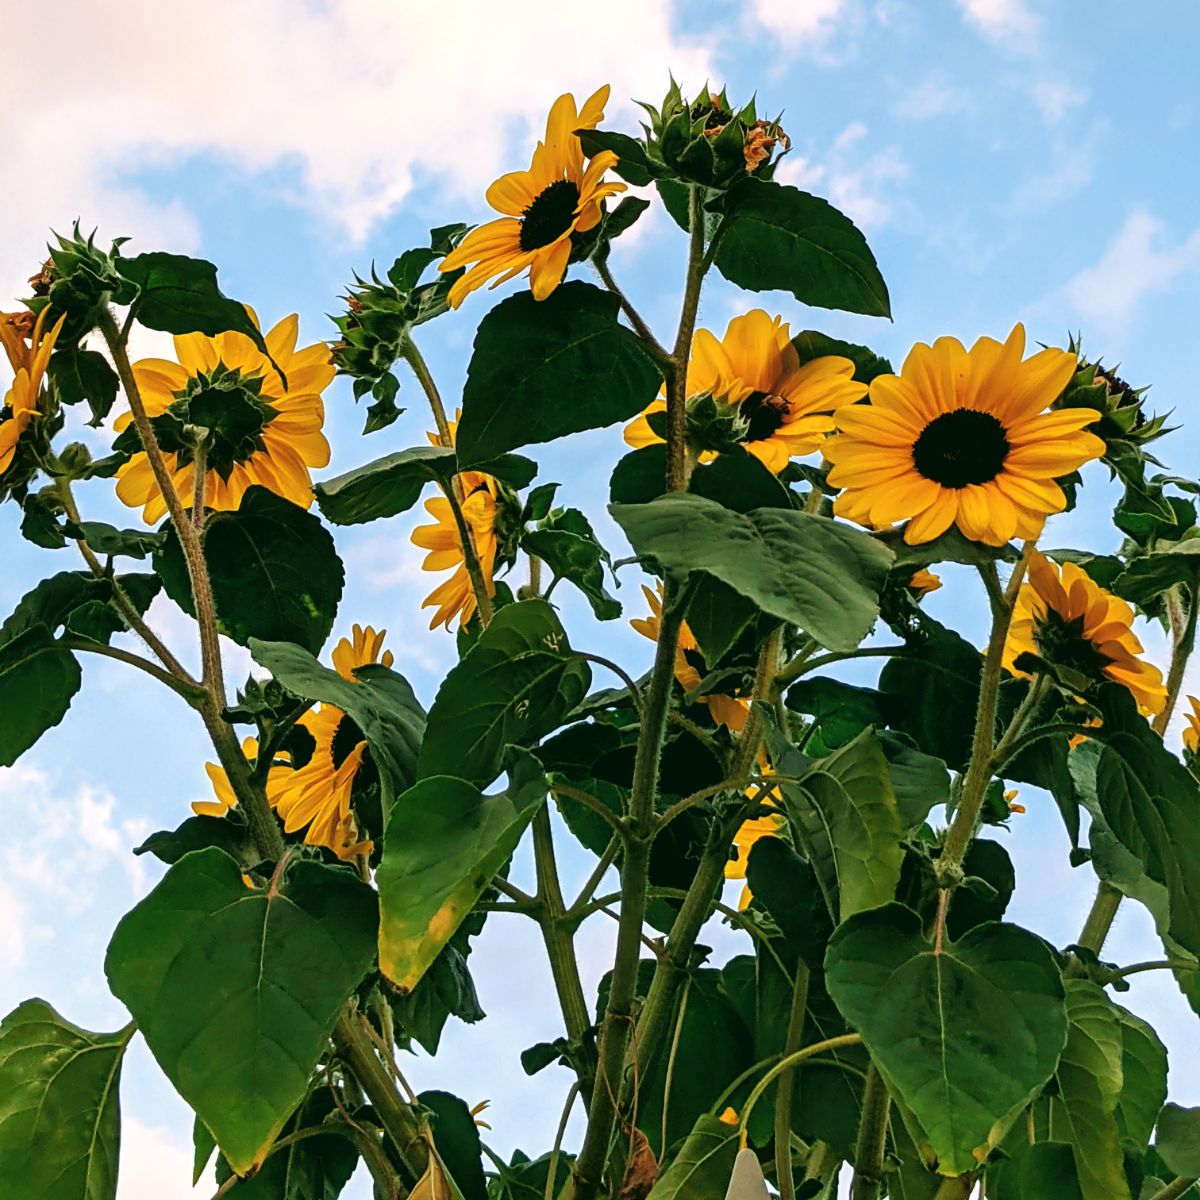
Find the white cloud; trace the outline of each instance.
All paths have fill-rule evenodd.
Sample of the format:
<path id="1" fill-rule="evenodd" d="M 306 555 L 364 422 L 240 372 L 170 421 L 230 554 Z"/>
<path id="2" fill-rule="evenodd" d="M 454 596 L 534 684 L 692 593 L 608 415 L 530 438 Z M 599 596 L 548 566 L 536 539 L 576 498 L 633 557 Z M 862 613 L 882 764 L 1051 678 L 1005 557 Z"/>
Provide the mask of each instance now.
<path id="1" fill-rule="evenodd" d="M 1200 226 L 1179 242 L 1172 242 L 1163 222 L 1145 209 L 1136 209 L 1129 216 L 1096 263 L 1080 271 L 1063 286 L 1061 294 L 1084 323 L 1084 327 L 1110 337 L 1119 337 L 1134 320 L 1143 302 L 1150 297 L 1170 290 L 1179 278 L 1200 270 Z"/>
<path id="2" fill-rule="evenodd" d="M 894 110 L 897 115 L 913 120 L 926 120 L 954 112 L 961 112 L 968 99 L 959 90 L 937 80 L 926 80 L 905 94 L 896 104 Z"/>
<path id="3" fill-rule="evenodd" d="M 1016 46 L 1035 35 L 1038 29 L 1038 20 L 1026 5 L 1025 0 L 957 0 L 966 20 L 990 40 Z"/>
<path id="4" fill-rule="evenodd" d="M 753 13 L 755 19 L 773 33 L 791 42 L 803 40 L 819 43 L 829 37 L 835 29 L 838 17 L 844 14 L 845 0 L 754 0 Z"/>
<path id="5" fill-rule="evenodd" d="M 187 1188 L 187 1181 L 191 1179 L 193 1154 L 191 1146 L 174 1137 L 164 1128 L 150 1124 L 125 1114 L 122 1124 L 122 1141 L 117 1196 L 117 1200 L 158 1200 L 163 1196 L 212 1195 L 213 1184 L 206 1178 L 194 1189 Z"/>
<path id="6" fill-rule="evenodd" d="M 820 188 L 823 195 L 864 229 L 878 228 L 888 221 L 892 212 L 896 185 L 908 177 L 908 165 L 895 147 L 886 147 L 864 155 L 861 150 L 868 136 L 867 126 L 857 122 L 847 127 L 835 140 L 823 162 L 794 154 L 783 160 L 776 177 L 782 182 L 805 188 Z"/>
<path id="7" fill-rule="evenodd" d="M 1068 112 L 1084 103 L 1087 98 L 1087 92 L 1062 81 L 1040 81 L 1032 89 L 1032 96 L 1037 107 L 1047 121 L 1053 124 L 1061 121 Z"/>
<path id="8" fill-rule="evenodd" d="M 50 6 L 28 6 L 10 41 L 0 91 L 0 130 L 6 150 L 0 169 L 0 193 L 5 196 L 5 240 L 0 255 L 0 286 L 19 295 L 37 264 L 48 226 L 66 227 L 76 215 L 102 224 L 102 234 L 135 233 L 138 246 L 191 251 L 200 241 L 196 221 L 183 202 L 155 204 L 129 180 L 132 172 L 169 168 L 203 155 L 250 174 L 287 171 L 288 196 L 352 239 L 361 239 L 424 178 L 442 181 L 469 217 L 482 215 L 481 187 L 502 171 L 520 164 L 555 95 L 570 90 L 580 98 L 605 81 L 614 85 L 609 117 L 634 114 L 627 98 L 660 96 L 670 69 L 683 81 L 700 81 L 711 73 L 708 47 L 673 35 L 671 0 L 610 0 L 601 21 L 589 7 L 542 0 L 513 8 L 474 0 L 332 0 L 302 5 L 276 0 L 247 5 L 231 0 L 129 0 L 115 22 L 107 6 L 73 6 L 70 37 L 62 36 L 62 12 Z M 54 87 L 46 88 L 44 46 L 54 44 Z M 504 133 L 520 134 L 521 153 L 511 150 Z"/>

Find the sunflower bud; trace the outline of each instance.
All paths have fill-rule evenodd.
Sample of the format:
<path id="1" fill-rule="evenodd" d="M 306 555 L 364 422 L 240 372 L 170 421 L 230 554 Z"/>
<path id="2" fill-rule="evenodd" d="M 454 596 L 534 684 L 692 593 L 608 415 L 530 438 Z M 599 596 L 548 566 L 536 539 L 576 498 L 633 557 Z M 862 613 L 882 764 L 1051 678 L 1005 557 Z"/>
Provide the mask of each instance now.
<path id="1" fill-rule="evenodd" d="M 132 303 L 136 291 L 135 286 L 118 273 L 116 261 L 126 238 L 116 239 L 107 253 L 95 246 L 95 232 L 84 239 L 77 222 L 70 238 L 55 234 L 58 246 L 50 246 L 50 258 L 29 281 L 35 294 L 28 304 L 36 315 L 49 305 L 56 314 L 67 315 L 60 341 L 65 345 L 77 342 L 97 326 L 100 311 L 110 300 L 121 305 Z"/>

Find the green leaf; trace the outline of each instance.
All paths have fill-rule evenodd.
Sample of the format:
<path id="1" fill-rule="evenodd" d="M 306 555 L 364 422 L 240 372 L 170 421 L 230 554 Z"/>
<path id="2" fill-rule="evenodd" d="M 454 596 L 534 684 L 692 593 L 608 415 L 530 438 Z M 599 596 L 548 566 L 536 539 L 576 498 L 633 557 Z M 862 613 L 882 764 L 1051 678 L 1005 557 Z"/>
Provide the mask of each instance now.
<path id="1" fill-rule="evenodd" d="M 198 1117 L 193 1117 L 193 1164 L 192 1183 L 193 1189 L 198 1184 L 216 1149 L 216 1144 L 211 1133 Z"/>
<path id="2" fill-rule="evenodd" d="M 887 289 L 867 242 L 853 222 L 825 201 L 788 185 L 748 178 L 729 189 L 726 208 L 729 215 L 718 245 L 715 264 L 728 281 L 753 291 L 786 290 L 805 304 L 888 318 L 891 314 Z"/>
<path id="3" fill-rule="evenodd" d="M 399 1028 L 398 1045 L 401 1038 L 415 1040 L 430 1055 L 436 1054 L 442 1033 L 450 1016 L 454 1016 L 466 1023 L 475 1023 L 485 1018 L 467 963 L 469 951 L 468 924 L 463 925 L 456 936 L 441 951 L 414 990 L 405 996 L 389 993 L 389 1001 Z"/>
<path id="4" fill-rule="evenodd" d="M 255 850 L 246 824 L 239 818 L 196 815 L 186 819 L 174 830 L 161 830 L 150 835 L 133 851 L 135 855 L 152 854 L 161 861 L 169 865 L 176 863 L 186 854 L 195 850 L 216 847 L 224 851 L 244 866 L 252 866 L 261 859 Z"/>
<path id="5" fill-rule="evenodd" d="M 81 684 L 81 671 L 74 656 L 56 642 L 46 624 L 34 624 L 0 646 L 0 694 L 4 698 L 0 708 L 0 767 L 12 766 L 47 731 L 61 722 Z"/>
<path id="6" fill-rule="evenodd" d="M 540 303 L 527 290 L 506 299 L 490 311 L 479 326 L 463 392 L 463 410 L 457 433 L 458 456 L 462 467 L 476 468 L 506 451 L 631 419 L 655 399 L 662 377 L 633 332 L 619 324 L 617 297 L 584 282 L 567 282 Z"/>
<path id="7" fill-rule="evenodd" d="M 203 537 L 221 633 L 244 646 L 252 639 L 294 641 L 316 654 L 330 634 L 343 590 L 344 570 L 331 536 L 317 517 L 263 487 L 250 487 L 237 511 L 214 513 L 207 521 Z M 189 577 L 177 536 L 172 532 L 154 560 L 168 595 L 190 615 L 194 615 Z"/>
<path id="8" fill-rule="evenodd" d="M 945 943 L 936 955 L 923 937 L 920 916 L 904 906 L 892 904 L 852 916 L 835 931 L 826 956 L 826 984 L 846 1020 L 858 1030 L 893 1092 L 909 1107 L 923 1130 L 944 1175 L 971 1171 L 977 1164 L 976 1150 L 991 1148 L 1005 1131 L 1004 1120 L 1035 1096 L 1054 1071 L 1068 1033 L 1062 978 L 1049 947 L 1036 935 L 1008 924 L 987 924 L 973 929 L 958 942 Z"/>
<path id="9" fill-rule="evenodd" d="M 86 401 L 93 415 L 88 423 L 92 428 L 101 428 L 115 401 L 118 388 L 118 378 L 105 357 L 97 351 L 83 349 L 79 345 L 59 348 L 52 357 L 49 366 L 50 377 L 57 390 L 59 400 L 64 404 L 71 405 Z"/>
<path id="10" fill-rule="evenodd" d="M 1057 1070 L 1058 1096 L 1066 1115 L 1082 1200 L 1129 1200 L 1130 1193 L 1124 1170 L 1124 1158 L 1116 1112 L 1123 1085 L 1123 1041 L 1118 1012 L 1101 988 L 1086 979 L 1065 980 L 1068 1035 Z"/>
<path id="11" fill-rule="evenodd" d="M 162 545 L 166 532 L 148 531 L 144 529 L 122 530 L 103 522 L 86 521 L 66 526 L 68 536 L 79 536 L 99 556 L 124 556 L 143 559 Z"/>
<path id="12" fill-rule="evenodd" d="M 988 1196 L 994 1200 L 1083 1200 L 1072 1148 L 1069 1144 L 1056 1141 L 1044 1141 L 1021 1148 L 1012 1159 L 995 1164 L 988 1172 Z"/>
<path id="13" fill-rule="evenodd" d="M 245 334 L 264 355 L 267 351 L 263 336 L 244 305 L 225 296 L 217 286 L 217 267 L 208 261 L 160 252 L 153 252 L 116 260 L 117 269 L 124 278 L 137 285 L 138 295 L 134 302 L 136 318 L 144 327 L 179 335 L 197 332 L 210 336 L 229 331 Z"/>
<path id="14" fill-rule="evenodd" d="M 804 330 L 792 337 L 792 343 L 803 364 L 823 356 L 838 356 L 850 359 L 855 365 L 854 378 L 860 382 L 869 384 L 877 376 L 895 374 L 892 365 L 888 359 L 878 355 L 865 346 L 844 341 L 813 330 Z"/>
<path id="15" fill-rule="evenodd" d="M 1186 1108 L 1169 1102 L 1163 1108 L 1158 1118 L 1155 1148 L 1165 1165 L 1178 1176 L 1189 1178 L 1200 1178 L 1200 1107 Z"/>
<path id="16" fill-rule="evenodd" d="M 891 781 L 902 829 L 911 830 L 920 826 L 926 819 L 931 809 L 947 802 L 949 798 L 950 776 L 945 763 L 940 759 L 913 748 L 904 736 L 882 731 L 876 733 L 888 762 Z"/>
<path id="17" fill-rule="evenodd" d="M 344 1002 L 369 969 L 374 958 L 377 905 L 374 892 L 348 871 L 303 860 L 292 863 L 270 887 L 246 887 L 239 864 L 217 848 L 187 854 L 116 927 L 104 965 L 112 991 L 132 1013 L 160 1067 L 213 1134 L 233 1169 L 241 1175 L 262 1163 L 279 1132 L 302 1099 Z"/>
<path id="18" fill-rule="evenodd" d="M 536 804 L 519 811 L 507 794 L 484 797 L 477 787 L 459 778 L 426 776 L 395 800 L 386 830 L 383 855 L 376 876 L 380 897 L 379 959 L 381 972 L 404 994 L 412 991 L 515 849 L 537 808 Z"/>
<path id="19" fill-rule="evenodd" d="M 124 1051 L 134 1031 L 132 1024 L 113 1034 L 90 1033 L 65 1020 L 43 1000 L 33 999 L 23 1003 L 0 1022 L 0 1178 L 8 1194 L 36 1200 L 115 1200 L 120 1139 L 118 1085 Z"/>
<path id="20" fill-rule="evenodd" d="M 549 568 L 554 580 L 565 579 L 571 582 L 584 594 L 598 620 L 613 620 L 621 615 L 621 605 L 606 591 L 603 564 L 612 565 L 608 553 L 599 543 L 585 515 L 577 509 L 569 508 L 550 516 L 540 528 L 527 532 L 522 539 L 521 548 L 543 560 Z"/>
<path id="21" fill-rule="evenodd" d="M 1165 933 L 1192 954 L 1200 954 L 1200 824 L 1195 817 L 1200 808 L 1200 785 L 1141 717 L 1128 690 L 1116 683 L 1100 687 L 1097 702 L 1102 714 L 1103 749 L 1096 764 L 1095 783 L 1096 800 L 1107 828 L 1140 863 L 1149 879 L 1167 888 L 1169 914 Z"/>
<path id="22" fill-rule="evenodd" d="M 317 485 L 315 492 L 321 512 L 336 525 L 352 525 L 390 517 L 409 510 L 416 504 L 424 488 L 432 481 L 448 482 L 459 470 L 455 449 L 439 446 L 416 447 L 386 456 Z M 485 464 L 481 469 L 516 488 L 524 487 L 536 476 L 537 467 L 530 459 L 507 453 Z"/>
<path id="23" fill-rule="evenodd" d="M 825 677 L 814 677 L 800 680 L 789 689 L 785 698 L 786 707 L 793 711 L 811 716 L 824 746 L 831 749 L 844 745 L 868 726 L 883 723 L 882 700 L 879 692 Z"/>
<path id="24" fill-rule="evenodd" d="M 779 837 L 760 837 L 752 846 L 748 857 L 746 879 L 755 903 L 766 909 L 784 936 L 811 969 L 820 970 L 826 944 L 833 930 L 833 923 L 813 866 Z"/>
<path id="25" fill-rule="evenodd" d="M 1156 598 L 1176 585 L 1183 585 L 1194 592 L 1200 582 L 1200 538 L 1192 538 L 1132 559 L 1113 583 L 1112 588 L 1118 595 L 1144 609 L 1150 606 Z"/>
<path id="26" fill-rule="evenodd" d="M 542 599 L 514 603 L 500 610 L 472 648 L 444 679 L 431 709 L 419 761 L 418 777 L 449 775 L 485 786 L 498 776 L 505 745 L 529 743 L 552 731 L 586 694 L 591 678 L 587 664 L 572 655 L 566 634 L 552 608 Z"/>
<path id="27" fill-rule="evenodd" d="M 1116 1116 L 1122 1139 L 1140 1153 L 1149 1144 L 1158 1116 L 1167 1097 L 1167 1049 L 1148 1023 L 1124 1009 L 1116 1007 L 1122 1042 L 1122 1089 L 1118 1101 Z"/>
<path id="28" fill-rule="evenodd" d="M 302 699 L 332 704 L 351 717 L 366 739 L 375 765 L 388 777 L 394 795 L 408 787 L 415 779 L 418 754 L 425 728 L 425 714 L 406 678 L 380 664 L 371 664 L 356 669 L 353 683 L 323 666 L 302 648 L 288 643 L 250 640 L 249 648 L 255 660 L 270 671 L 276 680 L 291 694 Z"/>
<path id="29" fill-rule="evenodd" d="M 806 513 L 773 508 L 738 514 L 712 501 L 689 494 L 673 494 L 642 505 L 610 505 L 611 513 L 624 530 L 638 556 L 655 559 L 668 574 L 684 579 L 691 572 L 708 573 L 755 603 L 764 613 L 799 626 L 831 650 L 853 650 L 868 633 L 878 613 L 878 597 L 891 562 L 891 554 L 873 538 L 836 521 Z"/>
<path id="30" fill-rule="evenodd" d="M 479 1129 L 466 1102 L 453 1094 L 443 1091 L 431 1090 L 422 1092 L 417 1097 L 419 1103 L 433 1114 L 432 1133 L 437 1151 L 465 1200 L 487 1200 L 487 1188 L 481 1159 L 482 1153 Z"/>
<path id="31" fill-rule="evenodd" d="M 721 1122 L 717 1117 L 706 1114 L 698 1118 L 692 1130 L 671 1162 L 659 1177 L 649 1194 L 648 1200 L 720 1200 L 725 1194 L 738 1150 L 738 1125 Z"/>
<path id="32" fill-rule="evenodd" d="M 621 177 L 636 187 L 647 186 L 654 177 L 665 168 L 652 162 L 643 143 L 628 135 L 614 131 L 591 129 L 577 131 L 584 153 L 590 158 L 604 151 L 610 151 L 617 155 L 618 161 L 612 169 Z"/>
<path id="33" fill-rule="evenodd" d="M 903 858 L 900 823 L 886 758 L 873 730 L 865 730 L 852 741 L 821 760 L 808 759 L 779 738 L 768 741 L 777 774 L 802 778 L 799 784 L 780 784 L 788 816 L 816 871 L 832 911 L 842 922 L 857 912 L 887 903 L 894 897 Z"/>

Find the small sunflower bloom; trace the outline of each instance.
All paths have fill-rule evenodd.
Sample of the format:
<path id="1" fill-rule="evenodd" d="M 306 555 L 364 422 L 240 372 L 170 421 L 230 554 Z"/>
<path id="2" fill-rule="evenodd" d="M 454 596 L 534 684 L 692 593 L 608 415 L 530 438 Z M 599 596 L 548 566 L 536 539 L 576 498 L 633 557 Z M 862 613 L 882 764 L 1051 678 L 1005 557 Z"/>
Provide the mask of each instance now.
<path id="1" fill-rule="evenodd" d="M 47 333 L 46 327 L 49 307 L 43 309 L 30 326 L 28 314 L 5 314 L 0 323 L 0 341 L 15 377 L 0 405 L 0 477 L 11 465 L 21 438 L 38 414 L 39 395 L 52 352 L 67 316 L 63 315 Z"/>
<path id="2" fill-rule="evenodd" d="M 1003 798 L 1010 812 L 1016 814 L 1024 814 L 1027 808 L 1016 800 L 1019 794 L 1018 789 L 1008 789 L 1003 792 Z"/>
<path id="3" fill-rule="evenodd" d="M 701 684 L 702 678 L 690 655 L 699 656 L 699 644 L 685 621 L 681 627 L 676 649 L 674 675 L 685 694 L 691 694 Z M 699 698 L 707 707 L 714 722 L 725 726 L 734 732 L 740 732 L 744 726 L 748 715 L 748 701 L 720 694 Z M 631 619 L 629 623 L 633 629 L 652 641 L 657 642 L 661 625 L 663 589 L 659 583 L 654 591 L 643 584 L 642 590 L 650 611 L 649 617 Z"/>
<path id="4" fill-rule="evenodd" d="M 814 452 L 835 428 L 832 412 L 865 396 L 868 387 L 854 380 L 854 362 L 841 356 L 823 356 L 802 364 L 791 340 L 789 324 L 758 308 L 731 320 L 721 340 L 708 330 L 698 330 L 693 339 L 686 384 L 688 399 L 709 393 L 735 410 L 743 447 L 776 474 L 793 458 Z M 664 393 L 624 430 L 625 443 L 636 448 L 663 441 L 652 429 L 648 416 L 667 409 Z M 705 452 L 700 460 L 711 459 L 711 452 Z"/>
<path id="5" fill-rule="evenodd" d="M 610 90 L 607 85 L 597 90 L 577 111 L 573 94 L 564 94 L 556 100 L 548 116 L 545 139 L 536 146 L 529 170 L 508 173 L 495 181 L 485 194 L 489 205 L 503 216 L 471 231 L 440 265 L 441 272 L 469 267 L 452 286 L 448 297 L 451 307 L 458 308 L 466 297 L 492 279 L 493 288 L 528 269 L 532 294 L 539 302 L 551 294 L 563 279 L 571 252 L 571 233 L 591 231 L 603 217 L 603 200 L 627 189 L 624 183 L 604 180 L 604 173 L 618 162 L 615 153 L 606 150 L 586 162 L 577 129 L 594 129 L 602 121 Z"/>
<path id="6" fill-rule="evenodd" d="M 1057 481 L 1105 453 L 1105 442 L 1085 429 L 1100 419 L 1101 413 L 1084 407 L 1048 411 L 1078 366 L 1075 353 L 1047 348 L 1024 360 L 1025 330 L 1018 323 L 1004 343 L 981 337 L 968 352 L 957 339 L 946 337 L 913 347 L 899 375 L 881 375 L 871 382 L 869 404 L 840 408 L 834 417 L 839 433 L 824 446 L 830 485 L 844 489 L 835 502 L 834 512 L 870 528 L 883 529 L 906 519 L 904 540 L 911 545 L 934 540 L 955 524 L 968 539 L 999 547 L 1015 537 L 1038 538 L 1047 516 L 1064 510 L 1067 501 Z"/>
<path id="7" fill-rule="evenodd" d="M 1182 734 L 1182 739 L 1185 749 L 1194 755 L 1200 747 L 1200 699 L 1188 696 L 1188 702 L 1190 710 L 1186 715 L 1186 724 Z"/>
<path id="8" fill-rule="evenodd" d="M 916 598 L 920 599 L 932 592 L 940 589 L 943 585 L 940 577 L 926 568 L 921 568 L 913 574 L 906 585 L 909 590 Z"/>
<path id="9" fill-rule="evenodd" d="M 733 854 L 725 864 L 724 877 L 728 880 L 746 880 L 750 853 L 756 843 L 764 837 L 776 836 L 786 821 L 782 814 L 768 813 L 745 820 L 734 835 Z M 760 805 L 774 810 L 780 806 L 781 799 L 778 788 L 773 788 L 768 794 L 760 796 L 761 786 L 756 784 L 746 789 L 747 798 L 759 797 Z M 739 911 L 744 911 L 753 899 L 748 883 L 743 888 L 738 905 Z M 765 776 L 773 773 L 771 767 L 764 762 L 760 762 L 760 769 Z"/>
<path id="10" fill-rule="evenodd" d="M 1003 656 L 1004 666 L 1014 675 L 1029 677 L 1014 666 L 1021 653 L 1034 653 L 1050 662 L 1071 669 L 1098 681 L 1113 681 L 1129 689 L 1144 716 L 1158 713 L 1165 702 L 1166 691 L 1160 669 L 1141 659 L 1144 649 L 1133 631 L 1134 612 L 1126 602 L 1099 587 L 1080 567 L 1072 563 L 1056 564 L 1035 551 L 1030 560 L 1027 579 L 1019 591 Z"/>
<path id="11" fill-rule="evenodd" d="M 286 378 L 286 387 L 275 367 L 245 334 L 229 332 L 210 337 L 197 333 L 174 337 L 176 360 L 144 359 L 132 366 L 147 413 L 152 420 L 173 411 L 183 417 L 195 402 L 213 406 L 219 419 L 222 405 L 239 404 L 239 429 L 225 438 L 218 429 L 218 442 L 210 449 L 204 488 L 204 506 L 215 511 L 236 511 L 248 487 L 260 485 L 306 509 L 314 502 L 310 470 L 328 465 L 331 451 L 323 433 L 324 409 L 321 395 L 336 375 L 327 343 L 318 343 L 297 350 L 298 317 L 294 314 L 282 320 L 264 336 L 267 349 Z M 118 472 L 117 495 L 129 507 L 142 508 L 144 522 L 154 526 L 168 511 L 145 452 L 139 450 Z M 163 448 L 177 494 L 186 509 L 195 502 L 194 464 L 187 451 Z M 114 423 L 119 433 L 129 427 L 133 415 L 125 412 Z M 252 418 L 248 429 L 240 427 L 242 415 Z"/>

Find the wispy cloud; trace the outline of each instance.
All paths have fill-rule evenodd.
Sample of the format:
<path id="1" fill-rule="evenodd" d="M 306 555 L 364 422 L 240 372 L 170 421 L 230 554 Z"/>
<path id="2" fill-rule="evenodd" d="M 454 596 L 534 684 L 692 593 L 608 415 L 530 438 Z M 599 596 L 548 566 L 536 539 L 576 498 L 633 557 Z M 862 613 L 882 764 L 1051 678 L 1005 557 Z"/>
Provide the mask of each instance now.
<path id="1" fill-rule="evenodd" d="M 1023 0 L 957 0 L 967 22 L 990 40 L 1015 48 L 1029 48 L 1028 41 L 1038 33 L 1039 21 Z"/>
<path id="2" fill-rule="evenodd" d="M 805 40 L 811 45 L 825 41 L 836 29 L 840 18 L 845 16 L 846 0 L 754 0 L 752 11 L 754 16 L 766 29 L 791 43 Z"/>

